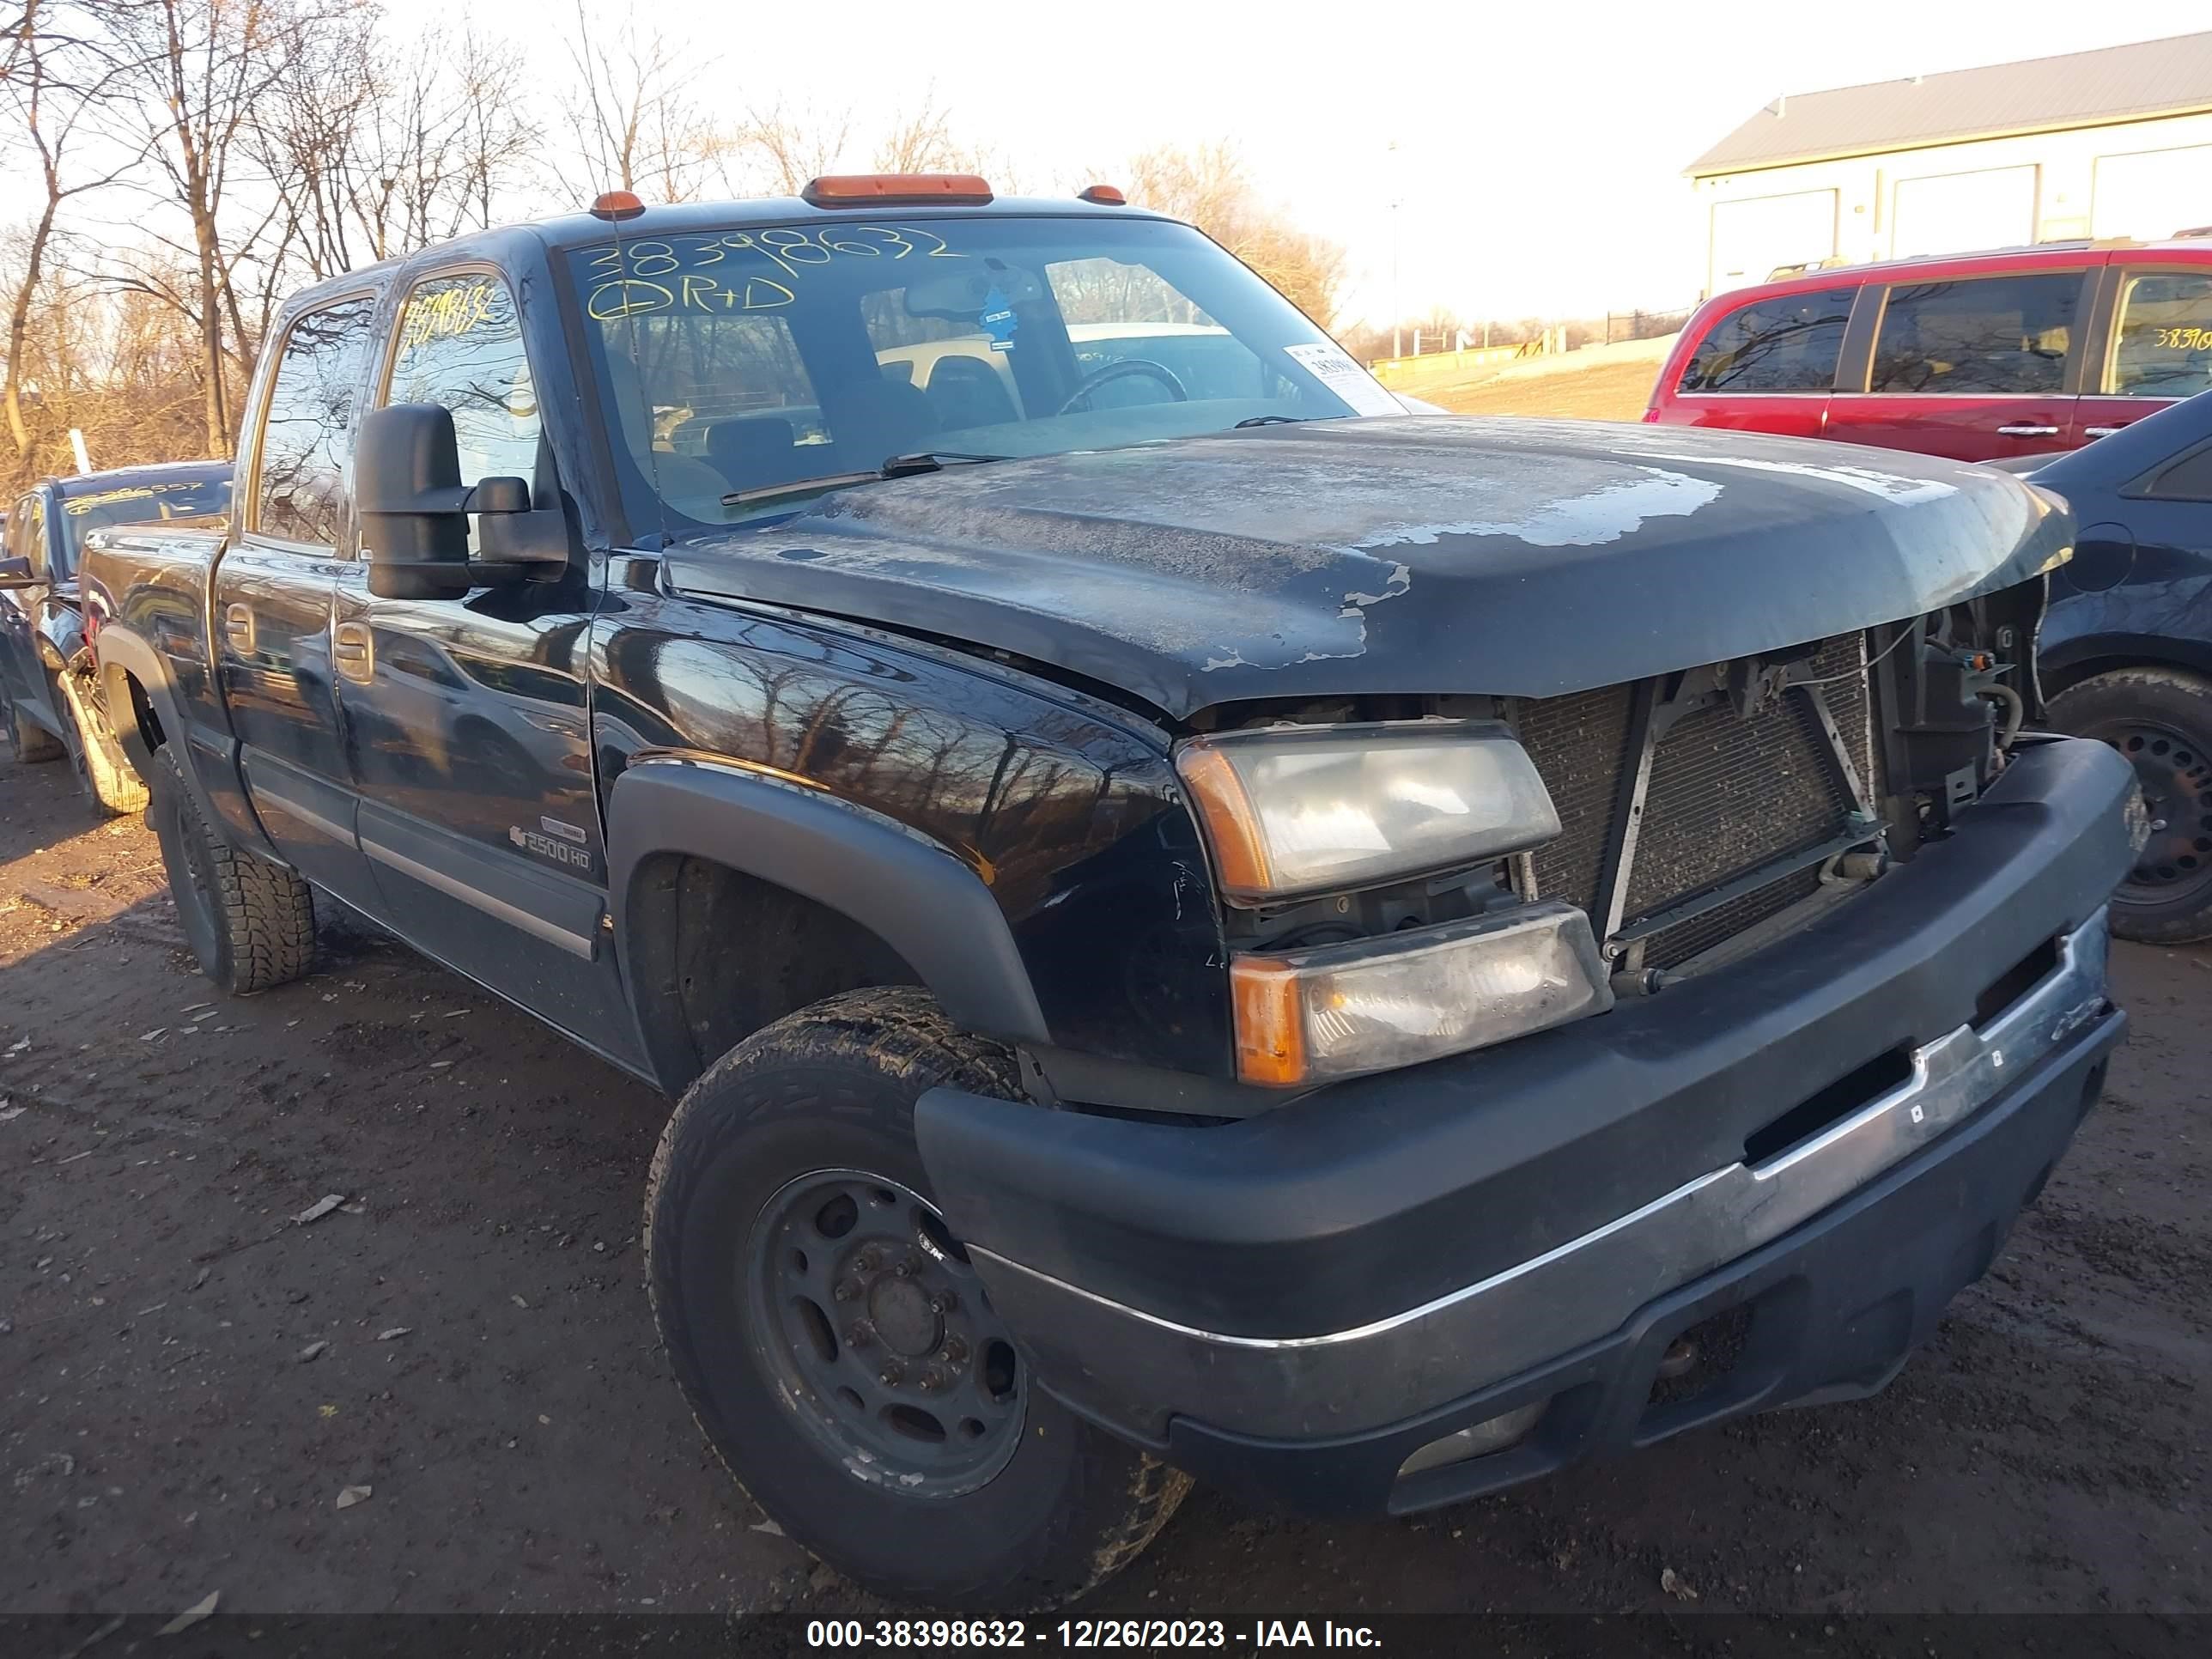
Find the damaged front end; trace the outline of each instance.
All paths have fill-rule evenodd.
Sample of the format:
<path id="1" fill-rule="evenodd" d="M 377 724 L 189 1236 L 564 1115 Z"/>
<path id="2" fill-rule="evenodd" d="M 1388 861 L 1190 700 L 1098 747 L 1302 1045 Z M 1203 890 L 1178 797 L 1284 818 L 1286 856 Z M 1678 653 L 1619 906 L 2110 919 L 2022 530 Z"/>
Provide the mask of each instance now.
<path id="1" fill-rule="evenodd" d="M 1803 927 L 1913 857 L 1999 775 L 2027 720 L 2041 712 L 2032 659 L 2045 583 L 2041 577 L 1929 614 L 1777 651 L 1550 697 L 1358 701 L 1210 711 L 1181 752 L 1185 780 L 1212 848 L 1226 910 L 1240 1079 L 1249 1084 L 1298 1086 L 1482 1047 L 1586 1016 L 1736 961 Z M 1425 733 L 1437 757 L 1471 744 L 1508 747 L 1540 787 L 1486 799 L 1435 757 L 1406 777 L 1382 763 L 1315 796 L 1307 762 L 1304 798 L 1279 783 L 1227 791 L 1210 776 L 1231 746 L 1297 765 L 1319 744 L 1366 732 L 1371 755 Z M 1249 872 L 1268 857 L 1255 826 L 1273 812 L 1275 838 L 1314 865 L 1316 846 L 1372 845 L 1334 890 L 1272 891 Z M 1453 824 L 1471 854 L 1453 864 L 1420 854 L 1421 836 L 1447 842 Z"/>

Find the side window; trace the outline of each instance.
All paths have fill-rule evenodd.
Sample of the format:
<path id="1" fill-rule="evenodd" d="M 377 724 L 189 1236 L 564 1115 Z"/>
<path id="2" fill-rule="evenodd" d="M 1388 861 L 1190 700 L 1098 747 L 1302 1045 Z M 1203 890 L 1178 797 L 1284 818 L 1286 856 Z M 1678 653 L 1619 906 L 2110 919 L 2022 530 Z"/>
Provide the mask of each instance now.
<path id="1" fill-rule="evenodd" d="M 11 511 L 5 530 L 4 546 L 7 556 L 27 558 L 34 576 L 44 579 L 47 563 L 42 498 L 36 492 L 21 499 Z"/>
<path id="2" fill-rule="evenodd" d="M 462 482 L 471 485 L 491 477 L 518 477 L 537 486 L 541 428 L 537 395 L 512 297 L 505 283 L 494 276 L 474 273 L 427 278 L 410 293 L 398 324 L 398 342 L 385 402 L 438 404 L 452 411 L 457 436 Z"/>
<path id="3" fill-rule="evenodd" d="M 262 430 L 252 528 L 262 535 L 301 544 L 333 548 L 337 544 L 351 479 L 354 402 L 368 354 L 374 301 L 366 295 L 301 317 L 286 337 L 273 378 Z"/>
<path id="4" fill-rule="evenodd" d="M 2119 299 L 2112 358 L 2102 388 L 2111 394 L 2160 398 L 2186 398 L 2212 387 L 2212 271 L 2198 273 L 2156 273 L 2128 276 Z"/>
<path id="5" fill-rule="evenodd" d="M 1699 343 L 1676 388 L 1682 392 L 1773 392 L 1825 391 L 1832 387 L 1855 289 L 1841 288 L 1753 302 L 1722 317 Z"/>
<path id="6" fill-rule="evenodd" d="M 2062 391 L 2066 356 L 2074 340 L 2081 272 L 2068 271 L 1899 285 L 1890 289 L 1876 340 L 1870 392 L 1935 395 L 2055 394 Z"/>

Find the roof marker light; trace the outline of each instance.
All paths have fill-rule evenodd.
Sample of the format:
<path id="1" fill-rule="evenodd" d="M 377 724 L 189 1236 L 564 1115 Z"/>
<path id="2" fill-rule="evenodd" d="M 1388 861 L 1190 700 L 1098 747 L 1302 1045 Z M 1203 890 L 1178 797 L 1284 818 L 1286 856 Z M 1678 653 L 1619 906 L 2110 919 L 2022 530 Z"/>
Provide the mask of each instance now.
<path id="1" fill-rule="evenodd" d="M 646 210 L 641 199 L 632 191 L 617 190 L 603 192 L 595 198 L 589 210 L 592 216 L 610 222 L 618 222 L 640 216 Z"/>
<path id="2" fill-rule="evenodd" d="M 879 173 L 821 176 L 810 181 L 800 192 L 802 201 L 817 208 L 840 208 L 891 204 L 981 204 L 994 199 L 992 186 L 979 175 L 963 173 Z"/>
<path id="3" fill-rule="evenodd" d="M 1092 184 L 1079 192 L 1078 199 L 1096 204 L 1118 206 L 1127 205 L 1126 196 L 1119 187 L 1103 184 Z"/>

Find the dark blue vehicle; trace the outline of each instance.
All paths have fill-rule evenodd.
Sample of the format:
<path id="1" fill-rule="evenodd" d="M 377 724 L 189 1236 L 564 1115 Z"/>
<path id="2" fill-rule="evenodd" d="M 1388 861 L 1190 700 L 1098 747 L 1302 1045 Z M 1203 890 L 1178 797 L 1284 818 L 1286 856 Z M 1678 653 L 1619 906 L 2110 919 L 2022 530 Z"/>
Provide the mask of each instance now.
<path id="1" fill-rule="evenodd" d="M 202 526 L 222 522 L 228 512 L 231 469 L 228 462 L 204 461 L 134 467 L 40 481 L 13 502 L 0 529 L 0 711 L 21 762 L 71 759 L 88 798 L 106 813 L 136 811 L 146 805 L 145 790 L 107 725 L 83 630 L 77 575 L 87 536 L 98 530 L 145 522 Z"/>
<path id="2" fill-rule="evenodd" d="M 1427 1510 L 1750 1411 L 1877 1391 L 1995 1254 L 2095 1102 L 2125 1018 L 2106 997 L 2106 903 L 2142 827 L 2130 769 L 2104 744 L 2045 734 L 2027 653 L 2073 522 L 2055 500 L 1987 468 L 1735 432 L 1412 416 L 1304 316 L 1203 234 L 1095 191 L 1075 201 L 1000 202 L 980 179 L 817 180 L 802 199 L 644 208 L 632 198 L 428 249 L 299 295 L 279 314 L 244 409 L 238 512 L 226 532 L 111 532 L 83 571 L 106 704 L 143 775 L 185 938 L 226 990 L 262 991 L 308 969 L 318 903 L 346 904 L 674 1097 L 647 1192 L 647 1285 L 673 1370 L 714 1448 L 788 1534 L 879 1594 L 950 1605 L 1032 1607 L 1073 1597 L 1139 1553 L 1195 1478 L 1318 1511 Z"/>
<path id="3" fill-rule="evenodd" d="M 2128 937 L 2166 944 L 2212 939 L 2212 392 L 2171 405 L 2076 452 L 2008 466 L 2067 499 L 2080 525 L 2075 557 L 2054 573 L 2039 660 L 2054 726 L 2112 744 L 2134 763 L 2151 818 L 2151 836 L 2112 902 L 2113 929 Z"/>

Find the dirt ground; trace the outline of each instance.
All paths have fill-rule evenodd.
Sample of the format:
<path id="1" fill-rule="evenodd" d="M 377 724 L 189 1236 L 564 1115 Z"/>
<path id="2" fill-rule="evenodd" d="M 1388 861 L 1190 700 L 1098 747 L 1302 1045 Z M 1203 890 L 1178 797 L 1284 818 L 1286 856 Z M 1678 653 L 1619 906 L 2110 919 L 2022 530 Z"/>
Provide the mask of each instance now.
<path id="1" fill-rule="evenodd" d="M 878 1611 L 772 1532 L 705 1453 L 659 1352 L 641 1286 L 637 1216 L 662 1103 L 526 1018 L 390 943 L 331 927 L 314 978 L 248 1001 L 216 1001 L 183 950 L 152 838 L 137 823 L 95 823 L 62 766 L 21 767 L 0 748 L 0 1612 L 176 1613 L 216 1590 L 228 1611 Z M 1761 1418 L 1417 1521 L 1329 1527 L 1262 1516 L 1203 1492 L 1091 1609 L 1161 1614 L 1658 1609 L 1710 1612 L 2212 1611 L 2207 1408 L 2212 956 L 2123 947 L 2116 973 L 2137 1022 L 2106 1103 L 1988 1279 L 1957 1304 L 1939 1340 L 1879 1400 Z M 328 1194 L 345 1202 L 306 1225 L 293 1220 Z"/>

